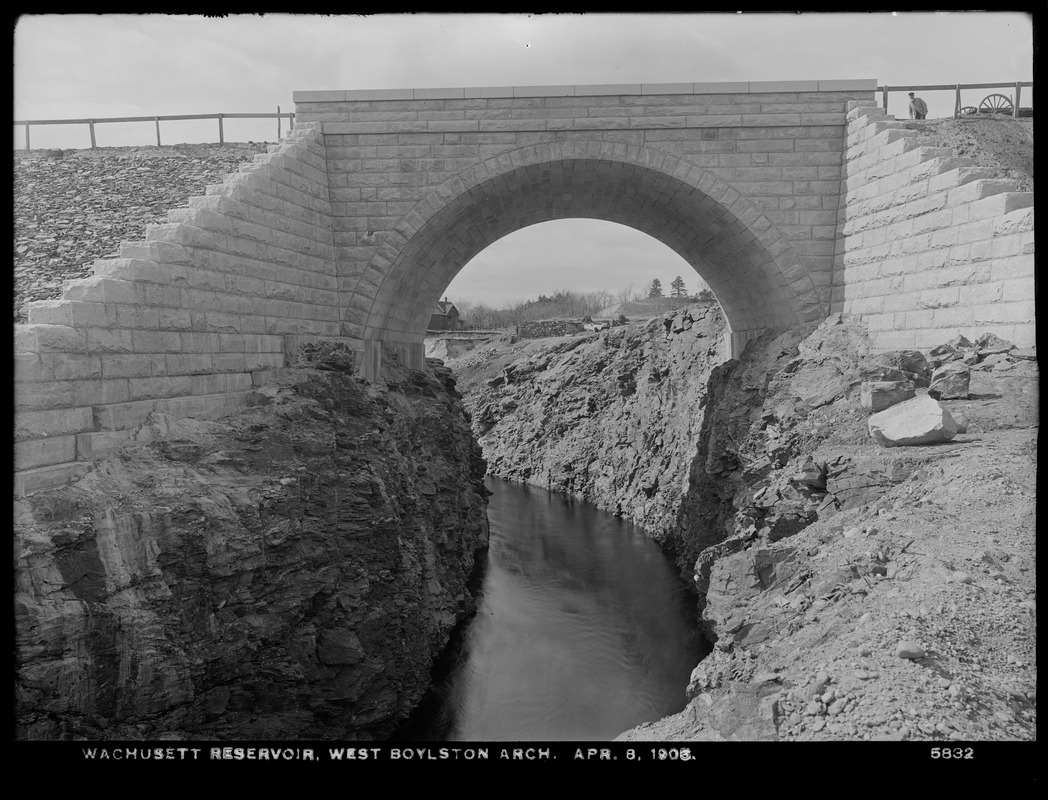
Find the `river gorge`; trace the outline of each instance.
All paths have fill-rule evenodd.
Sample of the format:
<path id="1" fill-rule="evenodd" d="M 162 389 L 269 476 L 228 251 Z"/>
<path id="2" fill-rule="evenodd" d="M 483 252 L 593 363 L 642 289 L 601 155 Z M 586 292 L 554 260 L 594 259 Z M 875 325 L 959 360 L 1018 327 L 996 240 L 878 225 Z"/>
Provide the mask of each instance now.
<path id="1" fill-rule="evenodd" d="M 944 349 L 971 364 L 971 396 L 942 404 L 967 422 L 967 432 L 946 445 L 884 449 L 871 441 L 859 391 L 864 381 L 926 381 L 930 370 L 922 353 L 873 354 L 860 321 L 837 315 L 806 329 L 767 333 L 735 360 L 723 360 L 723 317 L 709 304 L 594 334 L 478 348 L 447 367 L 431 361 L 424 372 L 387 364 L 380 382 L 363 381 L 344 352 L 320 348 L 292 354 L 286 367 L 261 375 L 244 408 L 216 422 L 154 413 L 134 438 L 72 486 L 33 493 L 15 503 L 16 734 L 19 739 L 166 740 L 460 738 L 573 738 L 698 741 L 1033 737 L 1035 723 L 1033 550 L 1037 389 L 1035 354 L 986 338 Z M 449 663 L 437 686 L 450 702 L 423 734 L 401 729 L 429 689 L 433 665 L 444 654 Z M 896 651 L 938 653 L 943 669 L 936 678 Z M 610 658 L 603 668 L 575 662 L 571 644 Z M 572 537 L 554 537 L 551 509 L 575 519 Z M 706 657 L 691 623 L 698 619 L 714 647 Z M 489 585 L 475 583 L 477 559 L 487 559 Z M 663 589 L 637 571 L 654 565 Z M 548 691 L 567 673 L 581 683 Z"/>
<path id="2" fill-rule="evenodd" d="M 514 741 L 607 740 L 632 727 L 682 710 L 686 702 L 684 691 L 694 665 L 709 649 L 698 630 L 693 592 L 681 583 L 671 560 L 638 528 L 584 502 L 535 487 L 488 479 L 490 539 L 476 616 L 466 624 L 433 688 L 402 736 L 429 741 Z"/>

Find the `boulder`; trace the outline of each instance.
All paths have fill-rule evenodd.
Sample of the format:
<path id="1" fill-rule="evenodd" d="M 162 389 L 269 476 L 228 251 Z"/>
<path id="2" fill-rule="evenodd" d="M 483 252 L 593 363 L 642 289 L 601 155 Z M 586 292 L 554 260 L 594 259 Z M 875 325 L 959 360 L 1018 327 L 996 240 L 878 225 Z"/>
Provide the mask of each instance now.
<path id="1" fill-rule="evenodd" d="M 974 347 L 981 357 L 985 357 L 989 355 L 1008 352 L 1017 348 L 1014 344 L 992 333 L 986 333 L 976 340 Z"/>
<path id="2" fill-rule="evenodd" d="M 896 657 L 911 660 L 916 660 L 926 657 L 927 651 L 911 640 L 903 640 L 897 644 L 895 652 Z"/>
<path id="3" fill-rule="evenodd" d="M 929 354 L 931 366 L 935 368 L 954 360 L 961 359 L 968 355 L 974 355 L 972 342 L 961 334 L 954 339 L 932 349 Z"/>
<path id="4" fill-rule="evenodd" d="M 970 395 L 969 391 L 971 375 L 969 367 L 962 362 L 954 361 L 941 366 L 933 373 L 930 385 L 928 389 L 928 395 L 936 399 L 968 399 Z"/>
<path id="5" fill-rule="evenodd" d="M 910 378 L 900 370 L 882 363 L 872 362 L 862 362 L 854 373 L 857 376 L 855 382 L 869 381 L 886 382 L 906 381 Z"/>
<path id="6" fill-rule="evenodd" d="M 826 480 L 827 466 L 825 462 L 817 463 L 810 454 L 803 463 L 799 466 L 798 471 L 790 479 L 794 484 L 808 487 L 817 490 L 821 492 L 826 490 Z"/>
<path id="7" fill-rule="evenodd" d="M 872 415 L 867 422 L 871 436 L 883 447 L 908 446 L 930 444 L 951 440 L 957 434 L 957 426 L 951 415 L 933 398 L 926 395 L 921 395 Z"/>
<path id="8" fill-rule="evenodd" d="M 1011 367 L 1017 360 L 1010 358 L 1010 353 L 993 353 L 981 358 L 976 369 L 984 370 L 1007 369 Z"/>
<path id="9" fill-rule="evenodd" d="M 1018 360 L 1037 361 L 1036 348 L 1018 348 L 1007 353 L 1013 359 Z"/>
<path id="10" fill-rule="evenodd" d="M 963 335 L 959 335 L 950 341 L 934 348 L 930 351 L 930 356 L 937 357 L 961 350 L 971 350 L 974 344 Z"/>
<path id="11" fill-rule="evenodd" d="M 855 384 L 864 381 L 885 382 L 912 381 L 916 388 L 928 387 L 932 367 L 919 351 L 891 351 L 867 357 L 861 360 L 853 372 Z"/>
<path id="12" fill-rule="evenodd" d="M 862 407 L 878 412 L 904 401 L 915 397 L 915 385 L 910 379 L 903 381 L 865 381 L 861 384 L 860 403 Z"/>

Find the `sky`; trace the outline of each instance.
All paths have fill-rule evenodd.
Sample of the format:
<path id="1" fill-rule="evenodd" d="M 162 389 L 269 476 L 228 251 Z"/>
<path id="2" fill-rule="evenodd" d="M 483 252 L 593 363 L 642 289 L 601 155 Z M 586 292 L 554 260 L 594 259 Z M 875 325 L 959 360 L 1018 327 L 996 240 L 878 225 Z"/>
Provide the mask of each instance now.
<path id="1" fill-rule="evenodd" d="M 126 116 L 294 111 L 293 91 L 313 90 L 874 78 L 881 86 L 1032 81 L 1034 20 L 1018 11 L 935 12 L 613 14 L 521 14 L 233 15 L 222 18 L 182 15 L 22 15 L 14 30 L 14 119 L 25 120 Z M 679 274 L 693 293 L 703 284 L 692 268 L 668 247 L 630 228 L 596 220 L 562 220 L 529 227 L 503 238 L 472 259 L 444 293 L 451 298 L 500 305 L 561 289 L 619 291 L 631 285 L 639 293 L 657 276 L 665 288 Z M 91 146 L 86 126 L 33 126 L 32 148 L 77 148 Z M 95 125 L 99 147 L 156 143 L 153 123 Z M 217 122 L 162 123 L 163 143 L 217 141 Z M 226 141 L 276 141 L 276 122 L 225 120 Z M 929 105 L 929 118 L 953 115 L 953 91 L 921 93 Z M 905 92 L 890 94 L 888 113 L 907 117 Z M 962 100 L 973 105 L 992 90 L 968 90 Z M 24 127 L 14 126 L 14 147 L 24 147 Z"/>

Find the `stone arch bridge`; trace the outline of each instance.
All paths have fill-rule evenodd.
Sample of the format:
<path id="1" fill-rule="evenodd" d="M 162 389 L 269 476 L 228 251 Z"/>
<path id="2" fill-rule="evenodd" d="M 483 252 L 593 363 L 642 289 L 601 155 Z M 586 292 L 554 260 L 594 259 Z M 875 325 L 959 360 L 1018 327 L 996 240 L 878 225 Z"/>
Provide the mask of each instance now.
<path id="1" fill-rule="evenodd" d="M 505 234 L 529 225 L 558 218 L 587 217 L 623 223 L 649 234 L 682 255 L 713 288 L 739 341 L 766 327 L 791 325 L 825 316 L 828 310 L 840 189 L 844 118 L 848 100 L 871 96 L 873 81 L 536 87 L 348 92 L 307 92 L 296 94 L 297 119 L 320 122 L 327 151 L 338 275 L 348 303 L 343 332 L 400 349 L 412 362 L 433 306 L 455 274 L 475 254 Z"/>
<path id="2" fill-rule="evenodd" d="M 236 407 L 264 371 L 278 366 L 303 343 L 330 339 L 357 353 L 363 374 L 374 377 L 384 356 L 420 369 L 425 361 L 422 340 L 434 304 L 467 260 L 500 237 L 525 226 L 557 218 L 588 217 L 623 223 L 649 234 L 681 254 L 713 289 L 731 326 L 733 354 L 760 331 L 816 321 L 836 309 L 864 316 L 879 348 L 931 346 L 951 334 L 993 329 L 1019 343 L 1033 343 L 1033 198 L 979 172 L 947 149 L 923 146 L 915 127 L 886 116 L 874 103 L 875 80 L 838 80 L 296 92 L 296 129 L 267 153 L 147 231 L 144 241 L 123 244 L 118 257 L 96 261 L 93 277 L 67 283 L 62 299 L 29 304 L 29 325 L 16 326 L 16 494 L 64 483 L 128 440 L 152 411 L 216 418 Z"/>

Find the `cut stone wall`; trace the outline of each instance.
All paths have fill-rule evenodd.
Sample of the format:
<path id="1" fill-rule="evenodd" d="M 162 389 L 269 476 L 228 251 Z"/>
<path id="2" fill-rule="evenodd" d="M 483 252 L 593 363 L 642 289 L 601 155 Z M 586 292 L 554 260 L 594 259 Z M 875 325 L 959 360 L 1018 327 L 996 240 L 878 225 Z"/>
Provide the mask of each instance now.
<path id="1" fill-rule="evenodd" d="M 1034 213 L 1032 192 L 1017 192 L 1012 182 L 994 179 L 948 148 L 920 146 L 917 133 L 870 102 L 852 102 L 848 115 L 843 188 L 831 308 L 865 318 L 877 350 L 930 348 L 960 334 L 974 339 L 988 330 L 1024 348 L 1035 344 L 1034 261 Z"/>
<path id="2" fill-rule="evenodd" d="M 91 277 L 65 283 L 62 299 L 27 304 L 28 324 L 15 326 L 15 493 L 20 494 L 65 483 L 86 471 L 92 460 L 106 455 L 129 439 L 152 411 L 215 418 L 236 407 L 252 386 L 252 373 L 283 365 L 287 347 L 308 338 L 338 336 L 340 315 L 336 283 L 325 148 L 318 130 L 309 125 L 298 127 L 280 143 L 219 185 L 208 187 L 206 196 L 191 198 L 189 207 L 170 212 L 169 223 L 147 227 L 145 241 L 122 244 L 118 257 L 97 261 Z"/>

